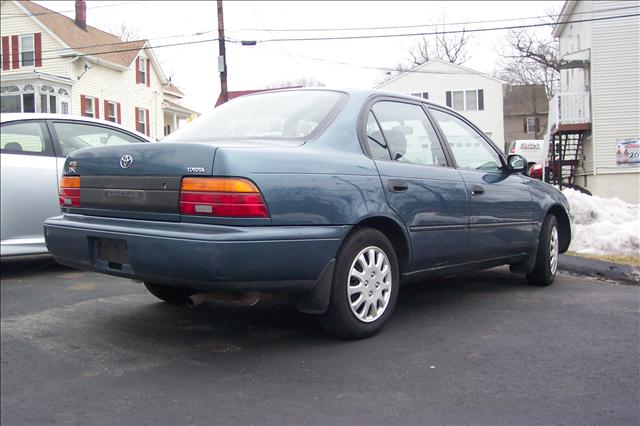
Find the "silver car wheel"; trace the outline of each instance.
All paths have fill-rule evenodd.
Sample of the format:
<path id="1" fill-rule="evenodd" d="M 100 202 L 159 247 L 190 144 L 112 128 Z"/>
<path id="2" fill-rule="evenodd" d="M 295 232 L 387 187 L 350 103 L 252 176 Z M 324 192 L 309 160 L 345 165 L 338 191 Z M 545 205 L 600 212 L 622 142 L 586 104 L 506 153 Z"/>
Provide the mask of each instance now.
<path id="1" fill-rule="evenodd" d="M 551 230 L 550 241 L 550 269 L 551 275 L 555 275 L 557 269 L 559 252 L 558 235 L 557 227 L 553 226 Z"/>
<path id="2" fill-rule="evenodd" d="M 387 307 L 391 295 L 392 281 L 391 265 L 387 256 L 379 247 L 369 246 L 359 252 L 351 266 L 347 280 L 347 295 L 351 311 L 358 320 L 367 323 L 373 322 L 382 316 Z"/>

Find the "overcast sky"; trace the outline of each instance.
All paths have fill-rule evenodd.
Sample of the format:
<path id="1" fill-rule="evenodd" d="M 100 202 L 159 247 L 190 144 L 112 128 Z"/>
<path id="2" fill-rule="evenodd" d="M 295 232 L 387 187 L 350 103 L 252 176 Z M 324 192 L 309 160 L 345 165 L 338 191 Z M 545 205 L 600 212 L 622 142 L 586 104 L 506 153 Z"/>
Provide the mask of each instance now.
<path id="1" fill-rule="evenodd" d="M 447 23 L 447 30 L 463 29 L 455 23 L 526 18 L 544 15 L 550 10 L 559 12 L 564 1 L 443 2 L 439 1 L 317 2 L 300 1 L 274 2 L 264 1 L 256 2 L 224 1 L 224 18 L 227 38 L 234 40 L 254 40 L 363 34 L 388 34 L 425 32 L 433 30 L 433 24 Z M 212 108 L 219 93 L 219 76 L 217 71 L 218 41 L 206 41 L 217 37 L 216 1 L 87 1 L 87 23 L 104 30 L 112 30 L 124 24 L 138 32 L 139 37 L 150 39 L 165 72 L 185 93 L 185 105 L 202 113 Z M 227 42 L 228 90 L 260 89 L 278 81 L 302 78 L 313 78 L 331 87 L 374 87 L 384 75 L 384 71 L 370 68 L 388 68 L 408 59 L 408 50 L 418 42 L 416 36 L 357 40 L 266 42 L 249 47 Z M 496 69 L 497 51 L 502 45 L 505 31 L 492 31 L 473 34 L 469 46 L 470 60 L 464 65 L 489 74 Z M 410 26 L 423 24 L 428 26 L 419 28 L 376 29 L 359 31 L 254 31 L 258 29 L 284 30 L 291 29 L 319 29 Z M 540 19 L 488 22 L 463 25 L 468 29 L 535 23 Z M 38 1 L 44 6 L 73 17 L 74 1 Z M 197 44 L 168 47 L 159 46 L 196 40 L 206 40 Z M 537 31 L 542 35 L 550 35 L 551 27 L 544 27 Z"/>

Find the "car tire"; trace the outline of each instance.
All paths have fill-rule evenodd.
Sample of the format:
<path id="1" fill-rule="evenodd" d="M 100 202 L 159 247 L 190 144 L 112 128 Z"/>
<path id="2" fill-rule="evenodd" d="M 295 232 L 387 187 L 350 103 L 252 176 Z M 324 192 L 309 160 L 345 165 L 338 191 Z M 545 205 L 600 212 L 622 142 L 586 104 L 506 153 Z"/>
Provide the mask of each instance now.
<path id="1" fill-rule="evenodd" d="M 144 285 L 150 293 L 159 299 L 171 304 L 186 304 L 188 297 L 196 293 L 196 291 L 188 288 L 163 285 L 160 284 L 144 282 Z"/>
<path id="2" fill-rule="evenodd" d="M 553 283 L 557 271 L 559 255 L 559 237 L 557 220 L 554 215 L 550 214 L 546 216 L 541 228 L 535 264 L 533 271 L 526 275 L 527 280 L 530 285 L 537 286 L 548 286 Z"/>
<path id="3" fill-rule="evenodd" d="M 372 336 L 382 328 L 393 311 L 398 297 L 399 281 L 399 270 L 397 258 L 392 244 L 384 234 L 377 230 L 369 228 L 359 228 L 347 237 L 337 255 L 329 307 L 326 313 L 319 316 L 320 324 L 329 332 L 340 337 L 351 339 L 360 339 Z"/>

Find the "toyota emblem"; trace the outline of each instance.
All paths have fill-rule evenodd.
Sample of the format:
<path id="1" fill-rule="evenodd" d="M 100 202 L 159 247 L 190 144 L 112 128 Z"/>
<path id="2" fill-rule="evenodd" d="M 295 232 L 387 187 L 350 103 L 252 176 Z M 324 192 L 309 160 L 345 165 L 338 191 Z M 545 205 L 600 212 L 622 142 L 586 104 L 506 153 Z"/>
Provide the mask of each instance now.
<path id="1" fill-rule="evenodd" d="M 133 158 L 131 155 L 127 154 L 128 155 L 123 155 L 120 160 L 120 166 L 125 169 L 131 167 L 131 166 L 133 163 Z"/>

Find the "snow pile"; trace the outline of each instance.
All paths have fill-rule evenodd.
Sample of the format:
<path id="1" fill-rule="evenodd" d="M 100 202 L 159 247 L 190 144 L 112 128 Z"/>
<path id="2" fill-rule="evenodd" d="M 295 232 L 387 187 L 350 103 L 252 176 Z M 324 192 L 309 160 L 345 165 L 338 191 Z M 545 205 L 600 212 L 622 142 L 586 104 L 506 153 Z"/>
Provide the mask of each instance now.
<path id="1" fill-rule="evenodd" d="M 587 195 L 575 190 L 566 188 L 562 191 L 569 201 L 571 209 L 570 213 L 573 221 L 573 233 L 572 240 L 569 250 L 579 253 L 606 254 L 612 254 L 632 256 L 636 257 L 640 256 L 640 205 L 627 203 L 616 198 L 608 199 Z"/>

